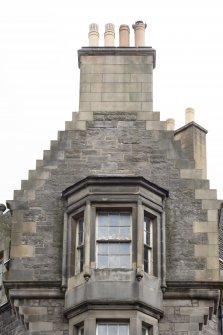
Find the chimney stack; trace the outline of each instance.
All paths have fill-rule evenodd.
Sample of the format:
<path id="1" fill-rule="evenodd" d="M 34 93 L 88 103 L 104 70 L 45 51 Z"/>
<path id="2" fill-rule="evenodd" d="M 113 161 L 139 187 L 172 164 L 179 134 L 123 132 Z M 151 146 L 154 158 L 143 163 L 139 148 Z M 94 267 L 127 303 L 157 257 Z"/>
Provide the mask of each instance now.
<path id="1" fill-rule="evenodd" d="M 130 45 L 130 29 L 128 25 L 122 24 L 119 29 L 119 46 L 122 47 L 129 47 Z"/>
<path id="2" fill-rule="evenodd" d="M 147 26 L 147 24 L 142 21 L 136 21 L 135 24 L 132 25 L 133 30 L 134 28 L 135 38 L 135 47 L 141 47 L 145 46 L 145 30 Z"/>
<path id="3" fill-rule="evenodd" d="M 104 42 L 104 46 L 107 47 L 114 47 L 115 33 L 115 28 L 114 24 L 110 23 L 109 23 L 105 25 Z"/>
<path id="4" fill-rule="evenodd" d="M 194 121 L 195 111 L 193 108 L 189 107 L 190 108 L 186 108 L 185 113 L 185 124 L 187 124 Z"/>

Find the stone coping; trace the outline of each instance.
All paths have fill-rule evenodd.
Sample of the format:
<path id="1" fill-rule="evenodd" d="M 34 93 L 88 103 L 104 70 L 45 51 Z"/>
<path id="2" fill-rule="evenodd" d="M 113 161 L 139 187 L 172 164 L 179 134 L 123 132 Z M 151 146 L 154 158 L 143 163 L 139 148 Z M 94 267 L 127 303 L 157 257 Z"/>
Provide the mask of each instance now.
<path id="1" fill-rule="evenodd" d="M 80 57 L 83 56 L 93 56 L 102 55 L 106 56 L 109 55 L 113 55 L 118 56 L 116 55 L 125 56 L 145 56 L 152 55 L 153 57 L 153 68 L 155 68 L 156 64 L 156 50 L 151 47 L 82 47 L 82 48 L 78 50 L 78 65 L 80 69 Z"/>

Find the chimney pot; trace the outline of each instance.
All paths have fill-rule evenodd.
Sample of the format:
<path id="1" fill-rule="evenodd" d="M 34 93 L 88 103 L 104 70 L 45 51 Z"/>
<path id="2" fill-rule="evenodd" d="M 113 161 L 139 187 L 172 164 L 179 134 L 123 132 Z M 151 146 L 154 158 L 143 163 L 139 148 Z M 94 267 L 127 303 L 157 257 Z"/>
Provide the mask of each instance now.
<path id="1" fill-rule="evenodd" d="M 130 29 L 128 25 L 122 24 L 121 26 L 120 24 L 119 33 L 119 46 L 122 47 L 129 47 L 130 45 Z"/>
<path id="2" fill-rule="evenodd" d="M 134 28 L 135 38 L 135 47 L 141 47 L 145 46 L 145 30 L 147 26 L 147 24 L 142 21 L 136 21 L 135 24 L 132 25 L 133 30 Z"/>
<path id="3" fill-rule="evenodd" d="M 98 25 L 95 23 L 93 23 L 89 25 L 89 35 L 88 33 L 89 41 L 89 47 L 98 47 L 99 43 L 99 38 Z"/>
<path id="4" fill-rule="evenodd" d="M 105 25 L 104 43 L 104 45 L 108 47 L 112 47 L 114 46 L 115 34 L 115 28 L 114 24 L 110 23 L 109 23 Z"/>
<path id="5" fill-rule="evenodd" d="M 175 120 L 172 118 L 170 118 L 166 120 L 167 124 L 167 130 L 175 130 Z"/>
<path id="6" fill-rule="evenodd" d="M 189 107 L 187 109 L 186 107 L 185 114 L 185 124 L 187 124 L 194 121 L 195 114 L 195 110 L 193 108 Z"/>

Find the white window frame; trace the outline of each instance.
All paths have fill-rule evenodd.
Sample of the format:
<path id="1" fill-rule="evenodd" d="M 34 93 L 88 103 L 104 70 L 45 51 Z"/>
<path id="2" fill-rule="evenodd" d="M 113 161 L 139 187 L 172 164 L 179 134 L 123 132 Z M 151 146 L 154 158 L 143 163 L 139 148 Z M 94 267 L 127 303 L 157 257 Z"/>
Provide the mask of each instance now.
<path id="1" fill-rule="evenodd" d="M 144 211 L 143 230 L 143 248 L 144 268 L 144 272 L 149 273 L 147 274 L 153 275 L 153 219 L 151 219 L 149 215 Z M 148 230 L 147 226 L 145 230 L 145 225 L 148 223 L 149 223 L 149 230 Z M 146 261 L 145 256 L 147 253 L 147 259 Z M 149 239 L 148 241 L 148 237 L 149 235 Z"/>
<path id="2" fill-rule="evenodd" d="M 123 326 L 123 325 L 127 326 L 127 335 L 129 335 L 129 322 L 123 322 L 113 321 L 107 322 L 99 321 L 101 322 L 97 322 L 96 333 L 96 335 L 99 335 L 98 326 L 100 325 L 113 326 L 111 325 Z M 116 335 L 123 335 L 120 333 L 120 329 L 118 327 L 118 331 Z M 106 332 L 107 333 L 102 335 L 109 335 L 108 331 L 108 327 Z"/>
<path id="3" fill-rule="evenodd" d="M 75 265 L 75 274 L 77 274 L 83 272 L 84 267 L 85 255 L 85 230 L 84 213 L 82 213 L 76 217 L 75 220 Z M 82 233 L 80 231 L 80 223 L 82 223 Z M 82 239 L 80 241 L 80 234 L 82 234 Z"/>
<path id="4" fill-rule="evenodd" d="M 116 268 L 123 269 L 131 269 L 132 267 L 132 224 L 133 226 L 132 217 L 132 210 L 128 208 L 124 209 L 114 208 L 106 208 L 102 210 L 102 209 L 98 208 L 96 212 L 96 222 L 95 226 L 96 230 L 96 267 L 99 269 L 112 269 Z M 125 238 L 108 238 L 99 238 L 98 234 L 99 224 L 99 219 L 100 215 L 107 214 L 129 214 L 129 219 L 130 233 L 129 237 Z M 118 244 L 128 244 L 129 246 L 129 254 L 125 254 L 129 256 L 129 262 L 128 266 L 119 266 L 115 267 L 111 266 L 103 267 L 99 266 L 99 246 L 104 244 L 104 245 L 108 244 L 109 246 L 109 242 L 111 244 Z M 109 258 L 109 251 L 107 255 Z"/>

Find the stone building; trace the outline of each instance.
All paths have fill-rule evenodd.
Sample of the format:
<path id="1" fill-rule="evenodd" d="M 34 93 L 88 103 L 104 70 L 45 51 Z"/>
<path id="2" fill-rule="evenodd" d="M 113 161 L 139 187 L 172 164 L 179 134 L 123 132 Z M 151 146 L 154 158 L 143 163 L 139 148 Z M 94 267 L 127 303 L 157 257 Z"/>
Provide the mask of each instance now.
<path id="1" fill-rule="evenodd" d="M 218 228 L 221 203 L 216 197 L 216 190 L 210 189 L 206 174 L 206 130 L 194 121 L 194 111 L 190 107 L 186 111 L 186 124 L 174 131 L 174 120 L 161 121 L 159 112 L 153 112 L 153 72 L 156 60 L 156 50 L 144 46 L 146 24 L 138 20 L 133 26 L 135 37 L 135 47 L 129 45 L 130 28 L 126 24 L 119 27 L 119 47 L 114 46 L 114 24 L 106 24 L 104 48 L 99 46 L 98 25 L 90 25 L 89 46 L 78 50 L 78 60 L 80 71 L 80 97 L 79 112 L 73 113 L 73 121 L 66 122 L 65 131 L 59 131 L 57 140 L 51 142 L 51 149 L 44 152 L 43 159 L 37 161 L 35 170 L 29 172 L 29 179 L 22 181 L 21 190 L 15 191 L 13 200 L 7 202 L 8 212 L 2 206 L 0 219 L 1 231 L 1 272 L 3 276 L 1 289 L 0 328 L 1 334 L 66 335 L 173 335 L 222 334 L 218 316 L 221 299 L 222 282 L 220 277 Z"/>

